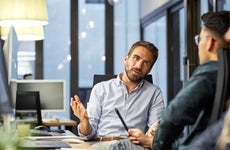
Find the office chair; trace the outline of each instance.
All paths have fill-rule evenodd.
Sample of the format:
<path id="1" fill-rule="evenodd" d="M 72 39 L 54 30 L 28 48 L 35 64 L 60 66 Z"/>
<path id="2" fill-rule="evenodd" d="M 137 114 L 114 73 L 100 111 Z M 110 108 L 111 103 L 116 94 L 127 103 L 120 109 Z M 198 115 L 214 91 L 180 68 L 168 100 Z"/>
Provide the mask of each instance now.
<path id="1" fill-rule="evenodd" d="M 41 104 L 40 106 L 40 96 L 38 91 L 17 91 L 16 93 L 16 97 L 15 116 L 18 117 L 22 117 L 22 112 L 23 113 L 27 113 L 36 112 L 37 120 L 36 126 L 37 125 L 42 125 Z M 22 119 L 24 118 L 20 118 Z"/>
<path id="2" fill-rule="evenodd" d="M 109 74 L 103 75 L 99 74 L 95 74 L 93 80 L 93 85 L 94 85 L 100 82 L 109 80 L 110 79 L 118 77 L 116 76 L 118 75 L 113 75 Z M 152 79 L 152 75 L 150 74 L 148 74 L 144 79 L 151 83 L 153 83 Z"/>
<path id="3" fill-rule="evenodd" d="M 228 99 L 230 95 L 230 49 L 219 49 L 218 52 L 218 66 L 217 81 L 215 97 L 212 111 L 210 120 L 210 124 L 214 123 L 215 121 L 219 119 L 221 115 L 226 109 L 226 102 Z"/>

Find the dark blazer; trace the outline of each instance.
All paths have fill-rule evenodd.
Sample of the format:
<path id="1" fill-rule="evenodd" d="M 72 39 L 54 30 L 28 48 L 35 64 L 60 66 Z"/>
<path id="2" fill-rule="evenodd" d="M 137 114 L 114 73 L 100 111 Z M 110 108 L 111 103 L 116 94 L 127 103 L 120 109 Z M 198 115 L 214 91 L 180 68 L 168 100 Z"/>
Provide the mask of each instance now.
<path id="1" fill-rule="evenodd" d="M 199 136 L 199 134 L 205 130 L 208 125 L 213 104 L 214 100 L 216 87 L 217 71 L 218 67 L 216 61 L 209 61 L 199 66 L 198 66 L 187 83 L 170 103 L 164 112 L 160 123 L 157 129 L 154 139 L 153 146 L 153 150 L 169 150 L 183 132 L 185 126 L 190 126 L 188 134 L 181 139 L 176 149 L 184 148 L 190 144 L 195 138 Z"/>

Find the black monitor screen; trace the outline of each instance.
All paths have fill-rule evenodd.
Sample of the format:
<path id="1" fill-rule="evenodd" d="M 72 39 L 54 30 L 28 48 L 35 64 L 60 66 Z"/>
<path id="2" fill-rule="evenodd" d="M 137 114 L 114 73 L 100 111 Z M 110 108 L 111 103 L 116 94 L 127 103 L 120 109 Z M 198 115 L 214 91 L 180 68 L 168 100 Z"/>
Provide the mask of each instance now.
<path id="1" fill-rule="evenodd" d="M 39 99 L 38 94 L 40 92 L 31 92 L 17 91 L 16 98 L 16 111 L 21 111 L 21 112 L 25 111 L 36 112 L 38 97 Z"/>
<path id="2" fill-rule="evenodd" d="M 41 125 L 42 123 L 41 111 L 40 104 L 40 100 L 39 91 L 17 91 L 16 94 L 16 105 L 15 114 L 16 118 L 19 117 L 22 119 L 25 119 L 27 117 L 33 117 L 37 116 L 37 121 L 38 125 Z M 33 115 L 34 114 L 36 115 Z"/>

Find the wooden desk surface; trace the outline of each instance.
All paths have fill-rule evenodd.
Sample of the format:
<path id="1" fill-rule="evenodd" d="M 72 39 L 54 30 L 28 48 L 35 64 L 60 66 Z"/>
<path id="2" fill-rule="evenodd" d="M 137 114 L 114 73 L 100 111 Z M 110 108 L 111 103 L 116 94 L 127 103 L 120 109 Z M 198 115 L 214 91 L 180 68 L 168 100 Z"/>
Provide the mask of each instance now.
<path id="1" fill-rule="evenodd" d="M 68 142 L 69 144 L 72 148 L 79 148 L 85 150 L 93 150 L 89 144 L 87 142 L 83 141 L 79 143 Z M 77 136 L 75 135 L 71 132 L 69 131 L 65 132 L 69 135 L 70 135 Z"/>
<path id="2" fill-rule="evenodd" d="M 51 140 L 49 141 L 56 140 L 62 140 L 66 142 L 73 148 L 78 148 L 84 150 L 92 150 L 92 149 L 88 143 L 83 140 L 80 140 L 79 138 L 78 142 L 74 142 L 70 139 L 76 139 L 76 135 L 71 132 L 72 131 L 66 130 L 65 129 L 66 133 L 66 136 L 36 136 L 38 137 L 34 136 L 36 137 L 31 136 L 27 137 L 24 137 L 24 139 L 29 140 Z"/>
<path id="3" fill-rule="evenodd" d="M 93 150 L 88 143 L 84 142 L 77 144 L 68 144 L 73 148 L 79 148 L 85 150 Z"/>
<path id="4" fill-rule="evenodd" d="M 52 120 L 47 119 L 49 120 L 44 120 L 43 123 L 43 125 L 48 126 L 62 126 L 60 125 L 69 126 L 77 126 L 77 122 L 73 120 L 66 118 L 61 118 L 56 120 L 50 119 Z"/>

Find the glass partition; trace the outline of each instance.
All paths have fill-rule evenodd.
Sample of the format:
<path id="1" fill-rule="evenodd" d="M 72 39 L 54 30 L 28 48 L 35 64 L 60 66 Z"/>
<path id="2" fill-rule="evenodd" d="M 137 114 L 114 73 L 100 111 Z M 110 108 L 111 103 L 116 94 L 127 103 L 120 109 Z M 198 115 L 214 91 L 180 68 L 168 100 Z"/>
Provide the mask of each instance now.
<path id="1" fill-rule="evenodd" d="M 48 17 L 48 25 L 45 26 L 45 37 L 43 45 L 43 51 L 44 67 L 43 65 L 44 71 L 44 79 L 58 79 L 65 80 L 66 97 L 66 106 L 69 106 L 69 96 L 70 98 L 69 92 L 70 82 L 69 84 L 70 78 L 70 43 L 70 0 L 65 0 L 65 3 L 61 0 L 47 0 L 46 3 L 47 3 Z M 67 117 L 69 118 L 70 107 L 66 107 L 66 111 L 64 112 L 52 112 L 53 115 L 57 115 Z M 52 93 L 50 94 L 54 94 L 56 93 Z"/>

